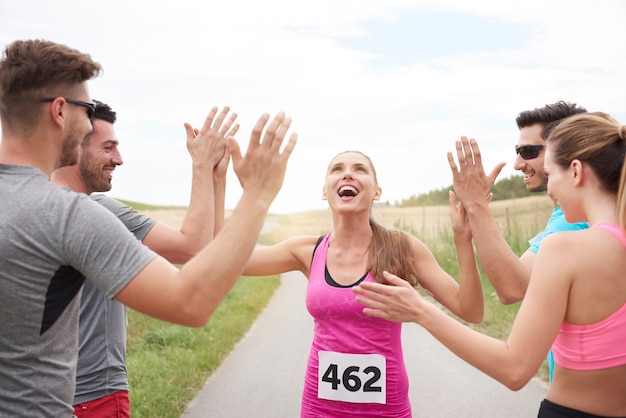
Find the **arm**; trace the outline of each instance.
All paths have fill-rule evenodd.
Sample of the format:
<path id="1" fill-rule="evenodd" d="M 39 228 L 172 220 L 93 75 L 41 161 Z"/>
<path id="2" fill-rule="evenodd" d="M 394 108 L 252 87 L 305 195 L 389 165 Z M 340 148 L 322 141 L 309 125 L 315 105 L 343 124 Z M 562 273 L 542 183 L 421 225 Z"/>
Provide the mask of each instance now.
<path id="1" fill-rule="evenodd" d="M 215 106 L 207 116 L 202 130 L 196 132 L 189 124 L 185 124 L 187 135 L 187 147 L 192 159 L 192 182 L 190 203 L 180 229 L 176 229 L 163 222 L 157 222 L 142 242 L 171 263 L 185 263 L 196 254 L 213 238 L 217 204 L 217 194 L 214 189 L 214 170 L 225 154 L 226 139 L 227 135 L 231 135 L 238 129 L 238 125 L 233 125 L 237 114 L 233 114 L 225 120 L 230 109 L 226 107 L 218 114 Z"/>
<path id="2" fill-rule="evenodd" d="M 456 355 L 513 390 L 519 390 L 532 378 L 545 358 L 557 334 L 566 312 L 570 281 L 567 277 L 572 273 L 561 267 L 564 263 L 555 263 L 553 259 L 558 256 L 559 245 L 554 245 L 547 251 L 542 250 L 545 256 L 541 262 L 538 260 L 528 292 L 521 306 L 509 336 L 505 342 L 482 334 L 460 323 L 420 296 L 418 292 L 403 280 L 387 273 L 385 277 L 394 286 L 387 286 L 376 283 L 362 283 L 353 290 L 358 294 L 357 301 L 367 306 L 364 314 L 399 322 L 416 322 L 422 326 Z"/>
<path id="3" fill-rule="evenodd" d="M 497 293 L 502 303 L 509 304 L 522 300 L 527 288 L 534 259 L 530 254 L 522 260 L 513 252 L 500 232 L 488 205 L 487 195 L 505 163 L 498 164 L 488 176 L 484 172 L 481 155 L 477 142 L 473 139 L 462 137 L 461 141 L 457 141 L 456 148 L 459 163 L 457 167 L 452 153 L 448 153 L 448 159 L 453 175 L 453 182 L 456 194 L 466 211 L 468 217 L 472 235 L 479 258 L 487 276 Z"/>
<path id="4" fill-rule="evenodd" d="M 420 283 L 431 295 L 456 315 L 465 321 L 477 323 L 482 321 L 484 312 L 484 301 L 481 281 L 473 250 L 470 229 L 462 206 L 456 204 L 454 193 L 450 192 L 450 211 L 454 235 L 454 241 L 459 264 L 459 282 L 457 283 L 448 273 L 443 270 L 427 247 L 421 243 L 417 246 L 416 267 Z"/>
<path id="5" fill-rule="evenodd" d="M 270 246 L 260 246 L 255 248 L 243 272 L 243 275 L 250 276 L 265 276 L 283 273 L 296 270 L 301 272 L 308 277 L 314 248 L 317 241 L 318 237 L 314 236 L 296 236 L 284 240 L 277 244 Z"/>
<path id="6" fill-rule="evenodd" d="M 230 159 L 230 154 L 227 149 L 224 156 L 215 168 L 213 177 L 214 181 L 215 205 L 215 212 L 214 235 L 216 235 L 220 232 L 224 225 L 225 217 L 225 199 L 226 177 L 228 167 Z"/>
<path id="7" fill-rule="evenodd" d="M 293 133 L 281 153 L 282 143 L 292 120 L 280 112 L 264 130 L 269 118 L 267 114 L 262 115 L 253 129 L 246 154 L 242 157 L 239 144 L 231 137 L 228 144 L 233 161 L 233 167 L 243 188 L 243 193 L 232 215 L 219 235 L 179 270 L 162 258 L 158 257 L 147 264 L 116 296 L 117 300 L 138 311 L 163 320 L 190 326 L 204 326 L 219 304 L 240 276 L 254 248 L 271 203 L 282 186 L 287 163 L 297 141 L 297 135 Z"/>

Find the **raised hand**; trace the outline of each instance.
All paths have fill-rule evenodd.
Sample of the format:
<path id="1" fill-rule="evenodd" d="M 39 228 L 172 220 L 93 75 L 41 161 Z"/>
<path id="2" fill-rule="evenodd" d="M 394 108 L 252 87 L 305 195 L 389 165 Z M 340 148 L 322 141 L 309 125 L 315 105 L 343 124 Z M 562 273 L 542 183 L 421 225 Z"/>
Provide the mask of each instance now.
<path id="1" fill-rule="evenodd" d="M 457 200 L 456 194 L 451 190 L 449 193 L 449 204 L 451 224 L 454 233 L 458 236 L 463 236 L 467 235 L 471 238 L 471 230 L 468 216 L 466 211 L 461 202 Z M 493 193 L 489 193 L 485 200 L 486 203 L 490 203 L 493 197 Z"/>
<path id="2" fill-rule="evenodd" d="M 204 165 L 212 170 L 221 162 L 223 163 L 223 159 L 226 153 L 226 142 L 228 137 L 235 135 L 239 128 L 239 125 L 234 123 L 237 116 L 234 112 L 226 119 L 230 109 L 227 105 L 218 115 L 218 107 L 213 107 L 206 118 L 204 124 L 200 130 L 192 128 L 190 124 L 184 123 L 187 135 L 187 148 L 192 158 L 193 164 Z"/>
<path id="3" fill-rule="evenodd" d="M 281 146 L 291 124 L 291 118 L 287 117 L 283 112 L 279 112 L 266 128 L 270 115 L 266 113 L 259 118 L 252 131 L 246 155 L 242 157 L 241 150 L 236 140 L 230 137 L 228 145 L 233 163 L 233 168 L 245 193 L 253 193 L 265 203 L 271 203 L 282 186 L 288 160 L 297 142 L 297 134 L 293 132 L 281 153 Z"/>
<path id="4" fill-rule="evenodd" d="M 497 164 L 490 174 L 486 175 L 483 168 L 481 153 L 477 143 L 475 139 L 462 136 L 460 141 L 456 141 L 456 149 L 458 161 L 458 167 L 456 163 L 452 152 L 448 152 L 447 156 L 453 177 L 453 183 L 456 195 L 466 208 L 471 204 L 484 202 L 488 195 L 495 181 L 505 164 L 504 162 Z"/>
<path id="5" fill-rule="evenodd" d="M 456 196 L 453 191 L 449 191 L 449 204 L 451 224 L 454 234 L 461 236 L 467 236 L 471 237 L 471 231 L 467 214 L 463 206 L 459 200 L 458 202 Z"/>

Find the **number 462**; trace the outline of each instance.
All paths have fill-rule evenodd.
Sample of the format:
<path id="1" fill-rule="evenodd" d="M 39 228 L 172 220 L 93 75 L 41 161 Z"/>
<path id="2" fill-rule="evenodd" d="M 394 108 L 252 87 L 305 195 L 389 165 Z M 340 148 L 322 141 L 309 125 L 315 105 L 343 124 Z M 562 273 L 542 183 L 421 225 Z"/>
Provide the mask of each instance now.
<path id="1" fill-rule="evenodd" d="M 324 373 L 322 380 L 323 381 L 331 384 L 333 390 L 337 390 L 339 385 L 343 384 L 346 389 L 351 392 L 356 392 L 360 390 L 362 385 L 362 381 L 357 374 L 360 368 L 357 366 L 351 366 L 346 368 L 343 372 L 340 380 L 339 376 L 339 372 L 337 364 L 330 364 Z M 363 392 L 382 392 L 382 387 L 373 385 L 381 378 L 381 372 L 379 368 L 372 366 L 370 366 L 363 369 L 363 373 L 367 375 L 373 375 L 368 379 L 366 380 L 363 386 Z"/>

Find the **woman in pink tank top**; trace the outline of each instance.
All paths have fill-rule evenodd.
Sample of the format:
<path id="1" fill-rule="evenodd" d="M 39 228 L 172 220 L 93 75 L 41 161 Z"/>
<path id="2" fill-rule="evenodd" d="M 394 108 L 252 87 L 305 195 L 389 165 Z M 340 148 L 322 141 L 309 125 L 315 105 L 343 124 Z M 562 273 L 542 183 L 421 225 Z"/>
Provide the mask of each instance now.
<path id="1" fill-rule="evenodd" d="M 441 268 L 431 252 L 420 240 L 405 232 L 385 228 L 372 219 L 372 204 L 380 198 L 381 192 L 371 160 L 361 152 L 349 151 L 337 155 L 329 165 L 322 197 L 329 205 L 333 221 L 333 232 L 323 236 L 295 236 L 275 245 L 256 248 L 243 274 L 251 276 L 267 275 L 299 270 L 308 278 L 306 305 L 314 320 L 314 334 L 307 365 L 300 417 L 385 417 L 404 418 L 413 416 L 408 394 L 409 384 L 402 353 L 401 324 L 364 315 L 362 305 L 356 302 L 352 287 L 362 282 L 384 282 L 383 271 L 390 271 L 405 277 L 409 286 L 420 286 L 464 321 L 478 322 L 482 320 L 484 306 L 482 288 L 473 250 L 469 228 L 462 219 L 464 214 L 451 195 L 451 215 L 461 274 L 458 282 Z"/>
<path id="2" fill-rule="evenodd" d="M 548 179 L 548 193 L 559 202 L 568 222 L 589 222 L 591 229 L 555 233 L 545 239 L 538 253 L 527 292 L 507 341 L 501 341 L 482 335 L 441 312 L 396 276 L 385 274 L 385 278 L 395 286 L 386 286 L 365 282 L 352 290 L 360 296 L 356 300 L 377 309 L 366 309 L 365 314 L 395 321 L 414 321 L 422 325 L 453 352 L 471 364 L 514 390 L 522 388 L 535 374 L 549 350 L 553 349 L 556 364 L 552 383 L 539 410 L 539 418 L 588 417 L 626 417 L 626 233 L 624 228 L 626 224 L 626 128 L 607 114 L 598 112 L 581 114 L 567 118 L 554 129 L 548 138 L 544 164 Z"/>

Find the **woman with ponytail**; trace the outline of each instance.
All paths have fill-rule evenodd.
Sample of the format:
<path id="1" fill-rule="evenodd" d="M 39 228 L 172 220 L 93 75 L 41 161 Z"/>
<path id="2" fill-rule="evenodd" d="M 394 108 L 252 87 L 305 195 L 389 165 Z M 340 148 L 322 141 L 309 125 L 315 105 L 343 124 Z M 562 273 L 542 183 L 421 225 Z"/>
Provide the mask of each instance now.
<path id="1" fill-rule="evenodd" d="M 465 212 L 456 204 L 454 193 L 450 197 L 451 216 L 461 272 L 459 283 L 440 267 L 430 250 L 419 240 L 406 232 L 387 229 L 372 218 L 372 206 L 380 197 L 381 191 L 371 159 L 360 152 L 348 151 L 335 156 L 329 165 L 323 190 L 323 199 L 328 201 L 333 221 L 333 231 L 323 236 L 296 236 L 272 246 L 256 248 L 243 274 L 257 276 L 300 270 L 308 279 L 306 307 L 314 319 L 314 334 L 306 371 L 300 417 L 389 417 L 404 418 L 412 416 L 408 392 L 408 379 L 402 354 L 401 324 L 363 315 L 363 305 L 356 302 L 351 289 L 361 283 L 385 283 L 383 272 L 389 271 L 406 278 L 409 288 L 421 287 L 456 315 L 468 322 L 481 322 L 484 308 L 482 288 L 472 246 L 470 229 L 464 220 Z"/>
<path id="2" fill-rule="evenodd" d="M 356 300 L 369 306 L 364 312 L 373 317 L 395 321 L 412 321 L 421 325 L 458 356 L 513 390 L 521 389 L 535 374 L 549 350 L 553 350 L 555 361 L 554 377 L 539 411 L 538 418 L 563 418 L 626 417 L 626 167 L 624 163 L 626 146 L 624 126 L 605 113 L 596 112 L 572 116 L 558 125 L 548 137 L 544 166 L 548 179 L 548 193 L 559 202 L 568 222 L 589 222 L 590 229 L 555 233 L 546 237 L 538 253 L 526 294 L 507 340 L 501 341 L 475 331 L 444 314 L 395 275 L 383 273 L 392 286 L 363 283 L 352 290 L 359 295 Z"/>

